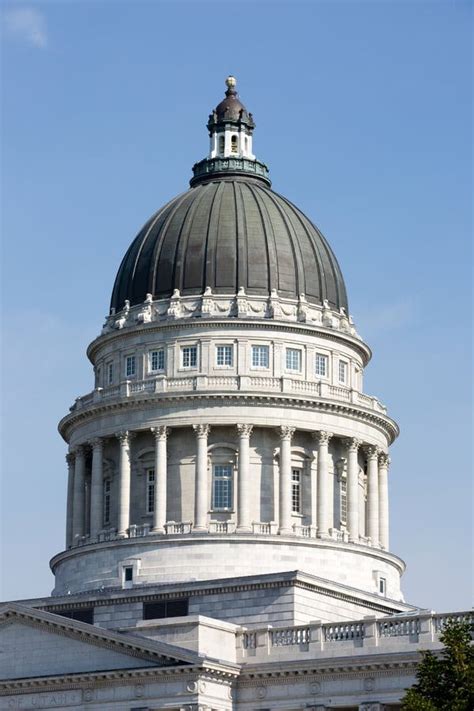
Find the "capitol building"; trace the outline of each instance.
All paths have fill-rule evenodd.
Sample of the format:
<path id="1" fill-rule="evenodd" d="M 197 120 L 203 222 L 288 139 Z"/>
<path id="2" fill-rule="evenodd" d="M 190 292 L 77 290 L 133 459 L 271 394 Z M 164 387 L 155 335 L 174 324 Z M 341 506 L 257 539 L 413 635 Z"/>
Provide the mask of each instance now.
<path id="1" fill-rule="evenodd" d="M 327 711 L 385 711 L 398 708 L 406 688 L 413 684 L 421 649 L 439 649 L 439 635 L 448 616 L 407 604 L 400 587 L 405 564 L 389 544 L 390 447 L 400 431 L 379 398 L 364 391 L 364 370 L 372 356 L 350 312 L 343 275 L 330 245 L 308 216 L 272 188 L 267 167 L 254 153 L 254 119 L 238 97 L 235 78 L 227 77 L 225 95 L 208 119 L 209 147 L 208 156 L 194 165 L 189 189 L 166 203 L 146 222 L 124 256 L 113 285 L 109 315 L 86 353 L 93 367 L 92 391 L 77 398 L 58 426 L 68 446 L 66 539 L 50 563 L 56 582 L 50 597 L 3 603 L 0 611 L 0 709 L 84 709 L 152 711 Z"/>

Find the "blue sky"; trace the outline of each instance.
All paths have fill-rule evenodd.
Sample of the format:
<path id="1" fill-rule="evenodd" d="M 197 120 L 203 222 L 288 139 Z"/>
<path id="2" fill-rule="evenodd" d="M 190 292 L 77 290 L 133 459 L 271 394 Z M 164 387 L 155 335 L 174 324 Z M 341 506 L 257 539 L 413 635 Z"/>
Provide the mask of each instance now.
<path id="1" fill-rule="evenodd" d="M 324 232 L 338 256 L 348 287 L 351 314 L 375 355 L 366 372 L 365 392 L 379 396 L 401 427 L 401 435 L 391 452 L 391 549 L 409 564 L 403 585 L 407 601 L 441 611 L 470 607 L 472 545 L 471 348 L 471 91 L 472 2 L 361 2 L 151 2 L 132 1 L 30 2 L 2 2 L 2 156 L 3 320 L 3 599 L 45 595 L 54 587 L 47 560 L 63 547 L 66 481 L 65 446 L 56 431 L 57 422 L 77 396 L 92 390 L 92 373 L 84 350 L 101 328 L 119 261 L 138 229 L 160 205 L 187 187 L 192 164 L 207 154 L 206 117 L 223 95 L 226 74 L 236 74 L 241 97 L 256 119 L 255 153 L 269 165 L 274 188 L 298 204 Z"/>

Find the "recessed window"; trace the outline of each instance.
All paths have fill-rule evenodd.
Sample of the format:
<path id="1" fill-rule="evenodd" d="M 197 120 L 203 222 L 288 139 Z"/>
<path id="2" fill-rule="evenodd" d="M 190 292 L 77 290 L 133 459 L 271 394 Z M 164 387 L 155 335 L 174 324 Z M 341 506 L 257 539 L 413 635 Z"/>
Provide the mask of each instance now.
<path id="1" fill-rule="evenodd" d="M 222 155 L 224 155 L 225 147 L 225 140 L 224 136 L 220 136 L 219 139 L 219 153 Z"/>
<path id="2" fill-rule="evenodd" d="M 134 355 L 128 355 L 125 359 L 125 373 L 126 377 L 131 377 L 135 376 L 136 370 L 136 360 Z"/>
<path id="3" fill-rule="evenodd" d="M 347 362 L 341 360 L 340 359 L 338 368 L 339 382 L 342 384 L 347 384 L 347 380 L 348 366 Z"/>
<path id="4" fill-rule="evenodd" d="M 154 513 L 155 508 L 155 472 L 154 468 L 149 468 L 146 473 L 146 510 L 148 514 Z"/>
<path id="5" fill-rule="evenodd" d="M 64 610 L 60 611 L 54 610 L 54 614 L 67 618 L 90 624 L 94 624 L 93 623 L 94 608 L 83 608 L 82 609 L 70 610 Z"/>
<path id="6" fill-rule="evenodd" d="M 347 482 L 345 478 L 341 478 L 340 483 L 340 516 L 341 524 L 347 524 Z"/>
<path id="7" fill-rule="evenodd" d="M 133 580 L 133 566 L 125 566 L 123 570 L 124 580 L 125 583 L 134 581 Z"/>
<path id="8" fill-rule="evenodd" d="M 383 595 L 386 595 L 386 579 L 382 577 L 380 577 L 379 580 L 379 593 Z"/>
<path id="9" fill-rule="evenodd" d="M 165 354 L 164 349 L 155 350 L 150 352 L 149 357 L 149 367 L 151 372 L 156 372 L 164 370 L 165 364 Z"/>
<path id="10" fill-rule="evenodd" d="M 287 348 L 286 351 L 286 369 L 289 370 L 299 372 L 301 371 L 301 351 L 297 349 Z"/>
<path id="11" fill-rule="evenodd" d="M 114 376 L 114 365 L 112 361 L 111 361 L 107 363 L 106 368 L 106 377 L 107 385 L 109 385 L 113 384 Z"/>
<path id="12" fill-rule="evenodd" d="M 161 619 L 169 617 L 188 616 L 188 598 L 173 600 L 143 603 L 143 620 L 157 619 Z"/>
<path id="13" fill-rule="evenodd" d="M 292 471 L 292 488 L 291 492 L 292 502 L 292 512 L 298 514 L 302 513 L 301 512 L 301 469 L 293 468 Z"/>
<path id="14" fill-rule="evenodd" d="M 267 368 L 269 367 L 269 346 L 259 345 L 253 345 L 252 348 L 252 367 Z"/>
<path id="15" fill-rule="evenodd" d="M 182 355 L 182 368 L 197 368 L 197 346 L 185 346 L 187 347 L 182 347 L 181 351 Z"/>
<path id="16" fill-rule="evenodd" d="M 238 139 L 236 135 L 233 135 L 231 138 L 231 153 L 236 154 L 238 151 Z"/>
<path id="17" fill-rule="evenodd" d="M 105 479 L 103 485 L 103 524 L 106 525 L 110 524 L 111 497 L 111 483 L 110 479 Z"/>
<path id="18" fill-rule="evenodd" d="M 328 377 L 328 356 L 320 353 L 316 353 L 315 362 L 315 372 L 316 376 L 323 377 Z"/>
<path id="19" fill-rule="evenodd" d="M 233 468 L 231 464 L 227 464 L 223 465 L 213 465 L 212 507 L 215 510 L 226 510 L 232 508 L 232 482 Z"/>
<path id="20" fill-rule="evenodd" d="M 233 345 L 218 345 L 216 348 L 216 366 L 233 366 Z"/>

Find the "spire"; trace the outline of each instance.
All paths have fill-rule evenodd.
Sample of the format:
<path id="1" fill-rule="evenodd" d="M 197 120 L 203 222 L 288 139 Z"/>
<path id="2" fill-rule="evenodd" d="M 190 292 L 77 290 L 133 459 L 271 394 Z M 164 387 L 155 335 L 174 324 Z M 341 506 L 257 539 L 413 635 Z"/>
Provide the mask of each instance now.
<path id="1" fill-rule="evenodd" d="M 264 164 L 258 161 L 252 151 L 253 131 L 255 127 L 252 114 L 248 112 L 240 99 L 236 89 L 237 81 L 233 75 L 229 75 L 225 80 L 226 88 L 225 97 L 216 107 L 209 116 L 207 125 L 210 139 L 210 147 L 208 157 L 193 166 L 194 177 L 190 180 L 191 186 L 215 178 L 217 173 L 223 174 L 247 173 L 264 180 L 269 186 L 268 169 Z"/>

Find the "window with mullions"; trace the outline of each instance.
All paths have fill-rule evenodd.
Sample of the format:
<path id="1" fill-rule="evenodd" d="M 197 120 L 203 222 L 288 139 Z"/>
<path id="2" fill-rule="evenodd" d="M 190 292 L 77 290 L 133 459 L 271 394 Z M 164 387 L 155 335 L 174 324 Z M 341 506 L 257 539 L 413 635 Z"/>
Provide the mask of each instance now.
<path id="1" fill-rule="evenodd" d="M 218 345 L 216 348 L 216 366 L 233 366 L 233 345 Z"/>
<path id="2" fill-rule="evenodd" d="M 213 472 L 212 499 L 212 508 L 215 510 L 227 510 L 232 508 L 232 494 L 233 472 L 233 468 L 231 464 L 227 464 L 223 465 L 213 465 Z"/>
<path id="3" fill-rule="evenodd" d="M 111 500 L 111 483 L 110 479 L 106 479 L 103 483 L 103 524 L 106 525 L 110 524 Z"/>
<path id="4" fill-rule="evenodd" d="M 293 468 L 292 471 L 292 489 L 291 493 L 292 497 L 292 512 L 299 514 L 301 513 L 301 469 L 297 469 Z"/>
<path id="5" fill-rule="evenodd" d="M 297 349 L 287 348 L 286 351 L 286 369 L 288 370 L 300 372 L 301 370 L 301 351 Z"/>
<path id="6" fill-rule="evenodd" d="M 252 367 L 269 368 L 269 346 L 260 345 L 253 345 L 252 348 Z"/>
<path id="7" fill-rule="evenodd" d="M 125 357 L 125 373 L 126 377 L 130 377 L 135 376 L 136 368 L 136 360 L 134 355 L 130 355 Z"/>
<path id="8" fill-rule="evenodd" d="M 114 366 L 112 361 L 111 361 L 107 363 L 106 368 L 106 373 L 107 385 L 109 385 L 113 384 L 114 374 Z"/>
<path id="9" fill-rule="evenodd" d="M 231 138 L 231 153 L 236 154 L 238 151 L 238 139 L 236 135 L 233 135 Z"/>
<path id="10" fill-rule="evenodd" d="M 143 620 L 160 619 L 169 617 L 186 616 L 188 615 L 188 598 L 179 599 L 163 601 L 149 602 L 143 603 Z"/>
<path id="11" fill-rule="evenodd" d="M 164 349 L 158 349 L 160 350 L 151 351 L 149 355 L 149 366 L 151 372 L 155 372 L 164 370 L 165 362 L 165 356 Z"/>
<path id="12" fill-rule="evenodd" d="M 326 355 L 317 353 L 315 359 L 315 372 L 316 376 L 323 377 L 328 377 L 328 356 Z"/>
<path id="13" fill-rule="evenodd" d="M 155 500 L 155 472 L 154 468 L 149 468 L 151 469 L 147 469 L 146 476 L 146 510 L 148 514 L 153 513 L 155 508 L 154 504 Z"/>
<path id="14" fill-rule="evenodd" d="M 339 363 L 338 371 L 339 379 L 339 383 L 344 384 L 348 383 L 347 382 L 347 373 L 348 367 L 347 362 L 340 360 Z"/>
<path id="15" fill-rule="evenodd" d="M 181 351 L 182 355 L 182 368 L 197 368 L 197 346 L 188 346 L 186 347 L 182 347 Z"/>
<path id="16" fill-rule="evenodd" d="M 341 524 L 347 524 L 347 481 L 345 478 L 341 478 L 340 483 L 340 516 Z"/>

